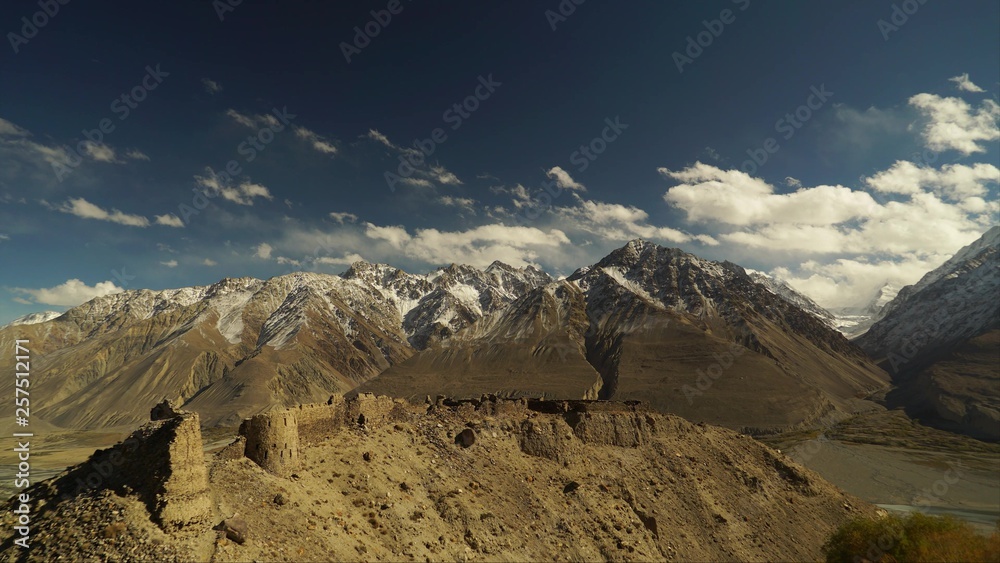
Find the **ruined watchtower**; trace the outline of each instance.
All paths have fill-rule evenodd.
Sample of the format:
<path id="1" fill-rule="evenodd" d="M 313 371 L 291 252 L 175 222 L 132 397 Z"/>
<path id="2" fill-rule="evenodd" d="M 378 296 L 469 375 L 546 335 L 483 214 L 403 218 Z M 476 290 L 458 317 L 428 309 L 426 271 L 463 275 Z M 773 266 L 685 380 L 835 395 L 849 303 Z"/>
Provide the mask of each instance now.
<path id="1" fill-rule="evenodd" d="M 294 412 L 287 410 L 279 410 L 257 415 L 243 421 L 239 433 L 246 438 L 246 442 L 244 455 L 272 474 L 288 477 L 298 466 L 299 461 L 297 420 Z"/>

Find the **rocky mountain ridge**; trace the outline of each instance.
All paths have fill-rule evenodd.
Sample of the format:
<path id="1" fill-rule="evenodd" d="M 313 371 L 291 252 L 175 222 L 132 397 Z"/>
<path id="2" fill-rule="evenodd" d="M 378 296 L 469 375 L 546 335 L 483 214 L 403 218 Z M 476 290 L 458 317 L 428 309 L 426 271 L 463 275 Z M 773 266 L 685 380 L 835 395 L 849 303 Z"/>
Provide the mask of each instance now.
<path id="1" fill-rule="evenodd" d="M 881 318 L 856 342 L 891 373 L 896 388 L 887 398 L 890 405 L 905 407 L 910 415 L 949 430 L 954 430 L 987 440 L 1000 440 L 1000 299 L 1000 227 L 993 227 L 979 239 L 961 250 L 941 266 L 925 275 L 918 283 L 902 288 L 894 299 L 884 307 Z"/>

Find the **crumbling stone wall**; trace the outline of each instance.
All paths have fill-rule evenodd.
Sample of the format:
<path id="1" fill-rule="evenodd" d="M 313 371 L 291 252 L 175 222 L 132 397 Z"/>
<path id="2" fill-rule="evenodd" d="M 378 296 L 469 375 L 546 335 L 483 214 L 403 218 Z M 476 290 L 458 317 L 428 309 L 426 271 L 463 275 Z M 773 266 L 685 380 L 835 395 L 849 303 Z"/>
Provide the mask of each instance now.
<path id="1" fill-rule="evenodd" d="M 345 424 L 346 406 L 343 396 L 339 395 L 334 395 L 324 404 L 301 405 L 296 409 L 292 409 L 298 421 L 299 444 L 303 446 L 318 443 L 336 432 Z"/>
<path id="2" fill-rule="evenodd" d="M 246 438 L 245 456 L 272 474 L 288 477 L 299 465 L 299 439 L 297 418 L 295 410 L 278 410 L 256 415 L 243 421 L 239 430 L 240 435 Z"/>
<path id="3" fill-rule="evenodd" d="M 395 418 L 406 402 L 401 399 L 396 399 L 386 396 L 378 396 L 368 393 L 361 393 L 346 403 L 346 423 L 373 428 L 378 427 Z"/>
<path id="4" fill-rule="evenodd" d="M 198 413 L 180 411 L 162 403 L 150 413 L 154 420 L 141 426 L 122 442 L 110 448 L 96 451 L 88 460 L 54 482 L 55 493 L 64 498 L 86 494 L 103 489 L 110 489 L 121 495 L 134 494 L 145 504 L 153 520 L 167 532 L 207 523 L 211 518 L 211 505 L 208 482 L 208 474 L 203 451 Z"/>

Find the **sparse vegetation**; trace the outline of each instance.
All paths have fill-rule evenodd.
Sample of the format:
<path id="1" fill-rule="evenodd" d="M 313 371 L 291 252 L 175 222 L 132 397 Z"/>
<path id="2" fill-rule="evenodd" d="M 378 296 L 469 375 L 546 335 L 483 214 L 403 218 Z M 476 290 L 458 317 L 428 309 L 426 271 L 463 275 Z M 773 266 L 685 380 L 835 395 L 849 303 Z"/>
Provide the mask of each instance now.
<path id="1" fill-rule="evenodd" d="M 889 515 L 875 519 L 863 517 L 851 520 L 843 524 L 824 544 L 823 551 L 828 562 L 880 561 L 885 563 L 909 561 L 971 562 L 1000 562 L 1000 523 L 995 531 L 988 537 L 977 533 L 970 524 L 949 516 L 930 516 L 919 513 L 913 513 L 906 516 Z"/>

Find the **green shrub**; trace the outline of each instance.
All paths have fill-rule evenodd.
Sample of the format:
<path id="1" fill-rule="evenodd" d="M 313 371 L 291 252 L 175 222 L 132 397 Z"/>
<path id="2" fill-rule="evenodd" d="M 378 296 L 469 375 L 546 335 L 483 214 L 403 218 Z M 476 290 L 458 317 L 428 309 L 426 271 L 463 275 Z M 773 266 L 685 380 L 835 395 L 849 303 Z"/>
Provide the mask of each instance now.
<path id="1" fill-rule="evenodd" d="M 857 518 L 844 523 L 824 544 L 823 549 L 827 562 L 880 562 L 884 563 L 933 561 L 938 562 L 989 562 L 1000 563 L 1000 521 L 996 531 L 989 537 L 977 533 L 970 524 L 950 516 L 930 516 L 915 512 L 903 517 L 891 515 L 875 519 L 867 518 Z"/>

